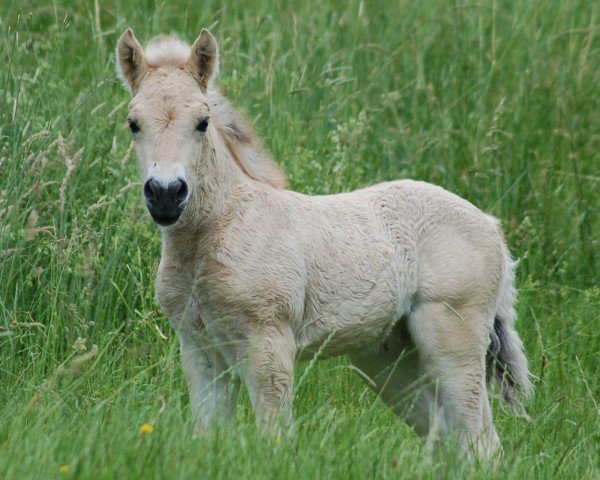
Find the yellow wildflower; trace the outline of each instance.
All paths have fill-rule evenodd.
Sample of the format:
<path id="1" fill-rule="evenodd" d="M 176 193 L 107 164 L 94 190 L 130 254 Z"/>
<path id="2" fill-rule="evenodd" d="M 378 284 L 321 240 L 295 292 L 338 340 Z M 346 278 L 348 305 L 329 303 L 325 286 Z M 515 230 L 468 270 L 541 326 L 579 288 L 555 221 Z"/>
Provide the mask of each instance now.
<path id="1" fill-rule="evenodd" d="M 148 435 L 153 433 L 154 432 L 154 428 L 151 424 L 147 423 L 143 423 L 139 430 L 140 435 Z"/>
<path id="2" fill-rule="evenodd" d="M 276 445 L 279 445 L 280 443 L 280 438 L 281 437 L 277 436 L 274 441 L 275 446 Z"/>
<path id="3" fill-rule="evenodd" d="M 60 474 L 66 474 L 70 472 L 70 466 L 66 464 L 64 464 L 60 466 L 58 470 Z"/>

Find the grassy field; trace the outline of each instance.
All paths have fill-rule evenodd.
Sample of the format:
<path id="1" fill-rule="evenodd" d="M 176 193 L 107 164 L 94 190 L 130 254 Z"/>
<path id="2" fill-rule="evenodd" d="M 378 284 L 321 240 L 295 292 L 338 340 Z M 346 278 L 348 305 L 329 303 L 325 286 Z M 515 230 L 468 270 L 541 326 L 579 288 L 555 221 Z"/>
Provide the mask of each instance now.
<path id="1" fill-rule="evenodd" d="M 52 2 L 4 0 L 0 5 L 0 465 L 0 479 L 59 478 L 451 478 L 600 479 L 600 272 L 600 5 L 586 0 L 453 2 L 439 0 L 375 2 L 325 0 L 293 6 L 273 0 L 228 2 L 78 1 L 56 0 Z M 248 398 L 243 394 L 232 426 L 192 440 L 187 394 L 178 357 L 178 340 L 154 300 L 154 278 L 159 256 L 159 236 L 143 205 L 136 164 L 125 122 L 128 96 L 115 78 L 113 49 L 119 34 L 129 25 L 143 41 L 159 33 L 178 32 L 191 42 L 203 26 L 210 27 L 221 45 L 221 85 L 227 96 L 253 119 L 259 135 L 289 176 L 290 188 L 309 193 L 334 193 L 389 179 L 411 177 L 438 183 L 502 219 L 512 253 L 518 258 L 519 324 L 535 379 L 536 395 L 527 406 L 532 423 L 512 417 L 494 397 L 494 418 L 505 449 L 504 462 L 495 470 L 446 453 L 428 461 L 423 442 L 401 421 L 395 418 L 352 372 L 344 358 L 300 366 L 294 401 L 297 437 L 274 442 L 257 434 Z"/>

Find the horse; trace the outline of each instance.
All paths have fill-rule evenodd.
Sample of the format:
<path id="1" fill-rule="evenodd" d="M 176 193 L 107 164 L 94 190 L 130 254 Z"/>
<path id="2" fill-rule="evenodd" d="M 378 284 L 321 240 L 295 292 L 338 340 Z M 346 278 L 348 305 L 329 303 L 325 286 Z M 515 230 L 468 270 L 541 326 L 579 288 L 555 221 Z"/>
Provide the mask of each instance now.
<path id="1" fill-rule="evenodd" d="M 402 417 L 433 446 L 449 436 L 457 439 L 461 453 L 488 459 L 503 450 L 493 424 L 488 394 L 489 382 L 499 383 L 504 398 L 518 413 L 532 388 L 522 342 L 515 328 L 515 263 L 511 258 L 498 221 L 464 199 L 432 184 L 405 179 L 383 183 L 347 193 L 313 196 L 285 189 L 285 176 L 265 150 L 250 125 L 214 85 L 219 65 L 218 42 L 205 28 L 191 46 L 174 36 L 160 36 L 143 48 L 129 28 L 119 38 L 116 53 L 117 72 L 132 96 L 127 117 L 140 167 L 145 204 L 162 237 L 162 252 L 156 280 L 156 299 L 179 335 L 182 365 L 189 392 L 195 435 L 201 435 L 216 423 L 227 422 L 232 417 L 240 382 L 245 383 L 259 426 L 272 435 L 291 430 L 295 361 L 346 355 L 356 371 L 396 414 Z"/>

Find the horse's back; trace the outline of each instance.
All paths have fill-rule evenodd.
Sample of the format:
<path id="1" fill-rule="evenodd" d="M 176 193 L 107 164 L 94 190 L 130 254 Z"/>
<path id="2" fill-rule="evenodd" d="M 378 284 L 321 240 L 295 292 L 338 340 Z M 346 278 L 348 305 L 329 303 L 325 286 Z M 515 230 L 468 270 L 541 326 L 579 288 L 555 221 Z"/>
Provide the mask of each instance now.
<path id="1" fill-rule="evenodd" d="M 314 197 L 288 192 L 292 197 L 280 213 L 292 217 L 297 241 L 309 266 L 308 274 L 317 275 L 328 272 L 334 282 L 339 276 L 341 284 L 356 282 L 360 287 L 377 282 L 384 270 L 394 272 L 387 277 L 391 294 L 397 298 L 400 310 L 406 307 L 410 295 L 423 299 L 443 299 L 451 301 L 484 294 L 493 294 L 501 276 L 506 248 L 498 221 L 466 200 L 440 187 L 429 183 L 411 180 L 399 180 L 380 184 L 347 193 Z"/>

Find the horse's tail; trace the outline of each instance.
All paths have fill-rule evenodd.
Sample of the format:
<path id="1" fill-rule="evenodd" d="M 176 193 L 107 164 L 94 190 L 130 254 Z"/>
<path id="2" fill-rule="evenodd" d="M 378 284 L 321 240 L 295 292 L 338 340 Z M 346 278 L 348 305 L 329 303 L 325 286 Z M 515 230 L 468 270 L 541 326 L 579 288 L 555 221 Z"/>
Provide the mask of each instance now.
<path id="1" fill-rule="evenodd" d="M 530 396 L 533 388 L 529 378 L 528 362 L 523 350 L 523 343 L 513 326 L 516 316 L 514 305 L 516 299 L 515 278 L 514 270 L 518 262 L 512 260 L 505 246 L 503 246 L 503 269 L 498 291 L 496 312 L 490 345 L 487 353 L 486 372 L 488 382 L 494 379 L 500 384 L 504 400 L 510 405 L 515 412 L 526 416 L 521 400 Z"/>

